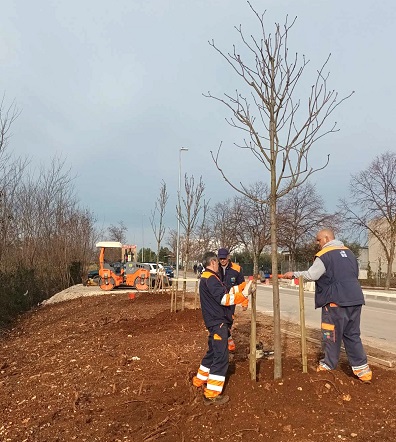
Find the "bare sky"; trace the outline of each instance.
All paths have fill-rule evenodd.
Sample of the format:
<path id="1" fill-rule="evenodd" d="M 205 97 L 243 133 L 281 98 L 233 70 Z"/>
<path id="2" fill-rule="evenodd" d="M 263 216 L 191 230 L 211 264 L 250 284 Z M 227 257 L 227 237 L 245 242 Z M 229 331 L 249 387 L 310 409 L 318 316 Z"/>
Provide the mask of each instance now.
<path id="1" fill-rule="evenodd" d="M 212 39 L 225 51 L 232 50 L 232 44 L 241 45 L 234 27 L 241 23 L 247 34 L 259 35 L 258 23 L 244 0 L 117 0 L 112 2 L 101 0 L 2 0 L 0 15 L 0 92 L 5 94 L 8 105 L 14 100 L 22 113 L 14 125 L 9 149 L 17 155 L 29 155 L 33 165 L 47 164 L 54 155 L 63 157 L 76 175 L 76 185 L 81 204 L 90 208 L 96 215 L 99 227 L 123 221 L 128 228 L 128 242 L 155 247 L 149 220 L 162 180 L 166 181 L 170 196 L 166 218 L 167 227 L 176 228 L 176 204 L 179 149 L 183 146 L 190 150 L 183 153 L 182 171 L 197 178 L 202 174 L 206 187 L 206 195 L 213 204 L 234 195 L 213 164 L 209 153 L 223 141 L 223 167 L 246 184 L 259 180 L 268 182 L 268 175 L 247 152 L 242 156 L 233 145 L 242 135 L 225 123 L 226 108 L 201 95 L 209 90 L 214 94 L 231 93 L 242 84 L 226 63 L 207 43 Z M 290 19 L 298 16 L 289 38 L 290 51 L 305 55 L 310 61 L 305 77 L 306 90 L 299 95 L 307 98 L 317 70 L 331 52 L 329 86 L 344 96 L 354 90 L 355 94 L 332 115 L 331 122 L 337 121 L 340 131 L 321 140 L 314 147 L 313 161 L 319 166 L 330 153 L 330 165 L 312 178 L 329 211 L 335 210 L 339 198 L 346 196 L 350 174 L 363 170 L 378 153 L 393 149 L 396 137 L 394 72 L 395 68 L 396 7 L 393 0 L 373 1 L 251 0 L 258 12 L 266 11 L 266 26 L 273 33 L 275 22 L 283 23 L 288 13 Z"/>

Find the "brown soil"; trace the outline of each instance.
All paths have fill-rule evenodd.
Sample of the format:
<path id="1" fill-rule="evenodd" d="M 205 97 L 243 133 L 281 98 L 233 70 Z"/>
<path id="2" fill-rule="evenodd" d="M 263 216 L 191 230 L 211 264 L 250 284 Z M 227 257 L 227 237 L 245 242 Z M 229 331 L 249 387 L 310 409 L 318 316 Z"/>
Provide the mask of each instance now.
<path id="1" fill-rule="evenodd" d="M 191 380 L 206 350 L 207 334 L 199 310 L 188 309 L 174 313 L 169 313 L 169 294 L 141 294 L 133 301 L 126 294 L 112 292 L 103 296 L 84 297 L 42 307 L 22 317 L 11 332 L 2 337 L 0 352 L 0 441 L 185 441 L 287 441 L 312 442 L 345 440 L 364 441 L 396 441 L 395 370 L 372 364 L 374 379 L 370 386 L 355 379 L 345 361 L 332 373 L 316 373 L 317 345 L 309 342 L 308 374 L 302 374 L 299 339 L 289 334 L 283 335 L 283 379 L 273 380 L 273 360 L 263 358 L 258 364 L 258 382 L 250 381 L 248 355 L 249 333 L 249 313 L 238 312 L 234 334 L 237 350 L 231 362 L 225 391 L 230 397 L 230 402 L 222 406 L 204 406 L 201 392 L 192 387 Z M 272 344 L 272 317 L 259 316 L 258 336 L 268 350 Z"/>

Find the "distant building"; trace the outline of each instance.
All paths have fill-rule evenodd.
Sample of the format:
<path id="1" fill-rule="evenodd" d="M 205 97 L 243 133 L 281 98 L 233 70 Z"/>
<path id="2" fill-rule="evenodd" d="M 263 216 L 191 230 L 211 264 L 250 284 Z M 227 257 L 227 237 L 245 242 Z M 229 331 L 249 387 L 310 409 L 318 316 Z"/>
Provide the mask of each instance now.
<path id="1" fill-rule="evenodd" d="M 359 264 L 359 269 L 362 270 L 367 270 L 368 263 L 369 259 L 369 251 L 367 246 L 362 246 L 364 247 L 360 247 L 359 252 L 358 260 Z"/>
<path id="2" fill-rule="evenodd" d="M 368 259 L 372 272 L 377 273 L 380 268 L 380 273 L 386 273 L 387 269 L 387 260 L 382 246 L 376 237 L 369 232 L 368 233 Z M 383 231 L 382 239 L 383 237 L 384 241 L 387 237 L 388 224 L 385 218 L 382 222 L 376 221 L 371 222 L 376 224 L 376 229 L 381 232 L 382 229 Z M 396 271 L 396 259 L 394 259 L 392 267 L 392 272 L 395 273 Z"/>

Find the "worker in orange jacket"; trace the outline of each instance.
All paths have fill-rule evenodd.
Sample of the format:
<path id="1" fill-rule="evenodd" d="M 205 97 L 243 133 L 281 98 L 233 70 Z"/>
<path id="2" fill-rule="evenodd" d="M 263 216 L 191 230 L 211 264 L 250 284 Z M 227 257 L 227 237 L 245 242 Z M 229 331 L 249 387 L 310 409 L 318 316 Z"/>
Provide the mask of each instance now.
<path id="1" fill-rule="evenodd" d="M 205 269 L 201 276 L 199 287 L 201 307 L 204 322 L 209 332 L 208 341 L 208 349 L 193 380 L 193 385 L 197 387 L 204 387 L 204 405 L 221 405 L 229 402 L 229 396 L 221 394 L 223 389 L 228 367 L 228 329 L 232 323 L 232 307 L 236 304 L 241 304 L 247 306 L 251 280 L 243 289 L 235 285 L 229 292 L 221 281 L 218 274 L 219 264 L 216 254 L 212 252 L 205 252 L 202 262 Z"/>
<path id="2" fill-rule="evenodd" d="M 219 275 L 221 280 L 225 285 L 228 291 L 230 291 L 232 287 L 237 286 L 244 283 L 245 279 L 242 267 L 235 263 L 231 262 L 230 255 L 228 249 L 224 248 L 220 248 L 217 255 L 219 260 Z M 235 315 L 235 305 L 231 307 L 232 309 L 232 318 L 233 320 L 229 329 L 228 345 L 229 351 L 235 351 L 236 347 L 232 335 L 231 331 Z"/>

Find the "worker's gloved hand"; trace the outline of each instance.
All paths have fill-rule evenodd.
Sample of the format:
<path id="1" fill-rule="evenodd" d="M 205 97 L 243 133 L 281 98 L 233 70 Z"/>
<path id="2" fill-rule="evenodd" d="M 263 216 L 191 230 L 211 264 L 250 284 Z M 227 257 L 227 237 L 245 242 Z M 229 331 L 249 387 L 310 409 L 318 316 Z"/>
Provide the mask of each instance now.
<path id="1" fill-rule="evenodd" d="M 250 295 L 251 295 L 253 288 L 252 284 L 253 280 L 249 280 L 246 284 L 243 290 L 242 289 L 242 293 L 246 298 Z"/>
<path id="2" fill-rule="evenodd" d="M 245 281 L 240 284 L 236 286 L 231 287 L 230 291 L 229 292 L 230 294 L 241 293 L 242 293 L 245 288 L 246 284 L 246 282 Z"/>

